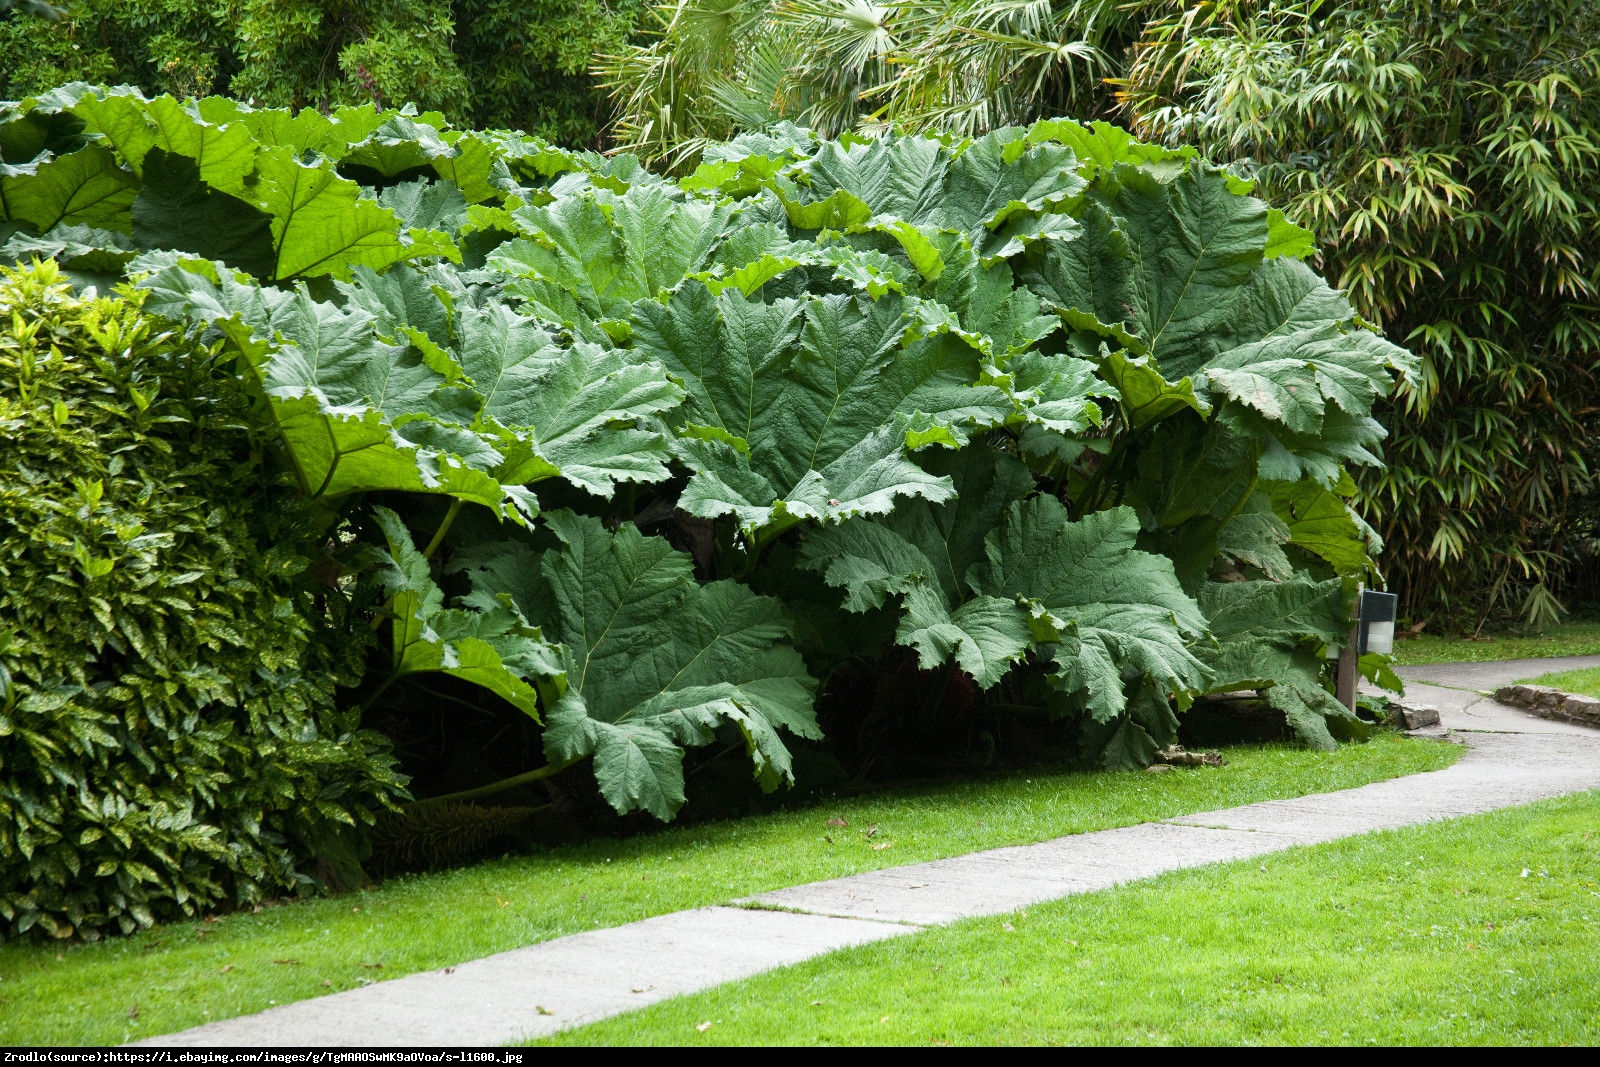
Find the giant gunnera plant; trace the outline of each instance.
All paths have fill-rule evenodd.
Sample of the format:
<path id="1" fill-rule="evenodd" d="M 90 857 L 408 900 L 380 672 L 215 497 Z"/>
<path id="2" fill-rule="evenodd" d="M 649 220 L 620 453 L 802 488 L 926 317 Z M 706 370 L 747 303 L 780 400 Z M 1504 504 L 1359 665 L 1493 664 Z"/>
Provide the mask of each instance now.
<path id="1" fill-rule="evenodd" d="M 75 296 L 56 263 L 0 270 L 0 706 L 0 933 L 91 937 L 310 887 L 318 853 L 336 844 L 340 827 L 366 822 L 399 791 L 387 743 L 334 704 L 334 688 L 352 666 L 319 620 L 299 507 L 251 461 L 259 423 L 239 382 L 213 367 L 212 353 L 162 328 L 141 310 L 145 295 Z"/>
<path id="2" fill-rule="evenodd" d="M 357 108 L 295 114 L 73 85 L 0 111 L 0 209 L 13 235 L 0 253 L 50 256 L 81 281 L 129 278 L 157 313 L 219 345 L 273 424 L 264 452 L 321 513 L 359 616 L 379 640 L 354 699 L 412 750 L 442 738 L 482 738 L 417 792 L 466 803 L 586 765 L 612 807 L 671 819 L 685 801 L 684 752 L 700 745 L 744 750 L 765 786 L 793 780 L 793 739 L 819 737 L 818 687 L 840 671 L 897 658 L 946 679 L 983 710 L 1056 722 L 1084 761 L 1110 767 L 1147 764 L 1202 694 L 1259 689 L 1309 745 L 1328 747 L 1365 729 L 1330 693 L 1323 651 L 1344 638 L 1357 581 L 1376 581 L 1377 539 L 1349 508 L 1353 468 L 1379 464 L 1383 430 L 1370 413 L 1413 359 L 1372 331 L 1306 263 L 1312 237 L 1192 151 L 1145 146 L 1115 128 L 1054 120 L 966 139 L 906 135 L 828 140 L 792 126 L 710 147 L 692 176 L 668 181 L 629 159 L 563 151 L 521 134 L 453 130 L 435 116 Z"/>

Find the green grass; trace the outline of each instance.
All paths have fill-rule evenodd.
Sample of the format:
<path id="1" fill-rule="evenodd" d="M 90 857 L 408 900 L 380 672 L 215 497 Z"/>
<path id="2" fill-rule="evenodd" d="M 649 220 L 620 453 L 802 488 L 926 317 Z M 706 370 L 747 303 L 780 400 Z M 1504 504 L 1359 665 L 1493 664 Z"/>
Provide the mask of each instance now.
<path id="1" fill-rule="evenodd" d="M 1024 774 L 837 799 L 774 814 L 677 828 L 631 839 L 597 841 L 440 873 L 401 878 L 352 895 L 290 903 L 208 921 L 176 924 L 101 943 L 65 945 L 22 943 L 0 947 L 0 1044 L 106 1044 L 166 1032 L 586 930 L 825 878 L 1273 798 L 1337 789 L 1446 766 L 1460 755 L 1456 747 L 1386 733 L 1368 743 L 1321 754 L 1283 745 L 1225 749 L 1229 766 L 1160 774 L 1136 772 Z"/>
<path id="2" fill-rule="evenodd" d="M 1357 838 L 1158 878 L 834 954 L 557 1035 L 560 1044 L 1363 1044 L 1595 1044 L 1600 1036 L 1600 801 L 1600 790 L 1522 808 Z"/>
<path id="3" fill-rule="evenodd" d="M 1582 620 L 1553 627 L 1544 634 L 1513 635 L 1507 634 L 1492 635 L 1479 640 L 1462 637 L 1443 637 L 1424 634 L 1414 638 L 1395 641 L 1395 657 L 1398 665 L 1415 665 L 1455 662 L 1483 662 L 1500 660 L 1555 657 L 1600 654 L 1600 622 Z"/>
<path id="4" fill-rule="evenodd" d="M 1550 673 L 1522 681 L 1547 686 L 1566 692 L 1600 698 L 1600 668 L 1588 668 Z"/>

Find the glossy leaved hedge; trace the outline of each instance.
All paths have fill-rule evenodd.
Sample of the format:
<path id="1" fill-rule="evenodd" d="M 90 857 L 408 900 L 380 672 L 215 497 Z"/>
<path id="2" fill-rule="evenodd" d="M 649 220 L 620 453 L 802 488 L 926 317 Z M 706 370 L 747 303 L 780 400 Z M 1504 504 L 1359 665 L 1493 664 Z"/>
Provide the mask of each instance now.
<path id="1" fill-rule="evenodd" d="M 303 508 L 262 479 L 250 456 L 259 421 L 235 379 L 215 372 L 209 352 L 164 331 L 139 309 L 143 296 L 75 297 L 53 262 L 30 269 L 0 269 L 0 647 L 0 936 L 37 928 L 55 936 L 91 936 L 306 888 L 316 874 L 312 854 L 336 847 L 340 827 L 365 822 L 400 788 L 386 744 L 333 702 L 334 683 L 351 675 L 350 636 L 333 641 L 308 580 Z"/>

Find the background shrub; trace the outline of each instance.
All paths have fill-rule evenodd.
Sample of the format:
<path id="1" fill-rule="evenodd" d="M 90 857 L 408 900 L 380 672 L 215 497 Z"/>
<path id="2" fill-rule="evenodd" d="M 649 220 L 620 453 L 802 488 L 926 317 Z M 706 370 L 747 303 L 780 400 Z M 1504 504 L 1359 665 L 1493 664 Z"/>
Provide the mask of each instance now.
<path id="1" fill-rule="evenodd" d="M 1386 572 L 1413 618 L 1470 627 L 1496 615 L 1540 627 L 1594 592 L 1591 563 L 1600 352 L 1600 9 L 1586 0 L 1370 0 L 1337 6 L 1314 0 L 1272 4 L 1233 0 L 1188 10 L 1174 1 L 1149 24 L 1126 83 L 1136 130 L 1194 145 L 1259 180 L 1263 194 L 1316 234 L 1326 269 L 1363 315 L 1422 357 L 1422 373 L 1403 387 L 1385 418 L 1393 433 L 1387 469 L 1359 477 L 1368 515 L 1388 543 Z"/>
<path id="2" fill-rule="evenodd" d="M 360 104 L 396 107 L 408 102 L 478 126 L 517 127 L 568 144 L 596 142 L 612 110 L 603 92 L 595 89 L 587 70 L 592 55 L 621 50 L 646 6 L 646 0 L 457 0 L 445 4 L 400 0 L 70 0 L 57 21 L 0 9 L 0 99 L 25 97 L 74 80 L 132 84 L 152 94 L 227 95 L 262 106 L 327 107 Z"/>
<path id="3" fill-rule="evenodd" d="M 208 351 L 163 331 L 141 312 L 142 294 L 74 297 L 54 263 L 0 274 L 0 584 L 0 936 L 40 929 L 58 937 L 95 935 L 310 885 L 314 854 L 332 855 L 342 825 L 364 820 L 401 789 L 386 742 L 335 705 L 334 688 L 360 663 L 364 643 L 346 631 L 337 643 L 325 640 L 342 598 L 316 594 L 309 579 L 307 518 L 280 489 L 264 483 L 253 452 L 252 411 L 239 383 L 214 368 Z"/>
<path id="4" fill-rule="evenodd" d="M 627 46 L 596 58 L 596 70 L 617 98 L 617 120 L 610 133 L 615 142 L 649 161 L 691 165 L 701 149 L 720 139 L 790 121 L 832 137 L 848 131 L 921 130 L 973 135 L 1054 115 L 1086 120 L 1115 116 L 1115 93 L 1108 78 L 1121 72 L 1123 51 L 1139 36 L 1138 4 L 1115 0 L 1055 0 L 1049 3 L 982 0 L 914 0 L 872 5 L 836 0 L 800 4 L 782 0 L 669 0 L 658 4 Z"/>

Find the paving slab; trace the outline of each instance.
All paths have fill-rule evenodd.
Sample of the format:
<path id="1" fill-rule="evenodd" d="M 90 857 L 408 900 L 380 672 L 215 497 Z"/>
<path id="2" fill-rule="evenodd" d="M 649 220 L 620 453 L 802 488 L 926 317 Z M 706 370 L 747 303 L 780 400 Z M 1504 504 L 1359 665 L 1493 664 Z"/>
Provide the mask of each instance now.
<path id="1" fill-rule="evenodd" d="M 942 924 L 965 918 L 1009 913 L 1020 908 L 1077 893 L 1102 889 L 1175 869 L 1253 856 L 1311 841 L 1310 837 L 1158 823 L 1081 834 L 1027 846 L 1016 846 L 803 885 L 746 898 L 742 903 L 796 909 L 817 914 L 919 924 Z"/>
<path id="2" fill-rule="evenodd" d="M 582 933 L 434 971 L 420 973 L 139 1042 L 141 1047 L 340 1046 L 454 1046 L 497 1045 L 543 1035 L 848 947 L 912 932 L 916 927 L 782 912 L 723 907 L 709 907 L 655 917 L 623 926 Z"/>
<path id="3" fill-rule="evenodd" d="M 1600 731 L 1590 738 L 1546 738 L 1531 751 L 1528 745 L 1496 745 L 1503 734 L 1486 734 L 1473 738 L 1471 749 L 1451 768 L 1375 783 L 1354 789 L 1290 799 L 1265 802 L 1170 820 L 1180 825 L 1207 826 L 1288 834 L 1309 841 L 1328 841 L 1357 834 L 1470 815 L 1600 787 Z M 1569 749 L 1559 754 L 1542 751 L 1559 746 Z M 1510 763 L 1511 758 L 1529 762 Z"/>
<path id="4" fill-rule="evenodd" d="M 1248 805 L 867 873 L 758 895 L 732 907 L 705 907 L 549 941 L 436 971 L 417 974 L 139 1042 L 144 1047 L 491 1045 L 536 1037 L 845 948 L 975 916 L 993 915 L 1178 869 L 1262 855 L 1299 845 L 1492 810 L 1600 787 L 1600 730 L 1544 720 L 1472 690 L 1575 665 L 1600 664 L 1599 656 L 1465 665 L 1477 669 L 1471 676 L 1435 670 L 1414 679 L 1408 695 L 1440 708 L 1439 734 L 1463 741 L 1470 749 L 1453 767 L 1341 791 Z"/>

